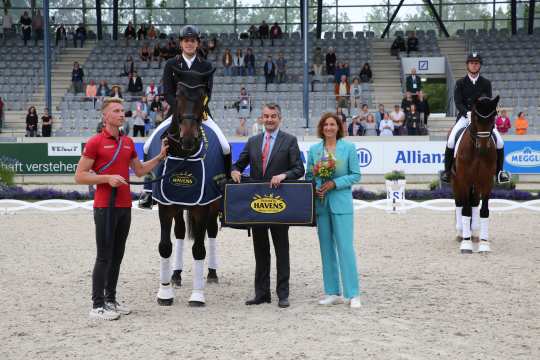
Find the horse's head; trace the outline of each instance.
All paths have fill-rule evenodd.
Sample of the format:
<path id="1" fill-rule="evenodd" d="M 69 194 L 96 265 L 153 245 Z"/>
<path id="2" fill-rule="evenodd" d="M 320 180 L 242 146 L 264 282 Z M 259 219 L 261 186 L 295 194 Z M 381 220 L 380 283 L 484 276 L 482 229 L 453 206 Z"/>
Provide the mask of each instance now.
<path id="1" fill-rule="evenodd" d="M 495 124 L 495 118 L 497 114 L 497 107 L 499 100 L 499 96 L 494 98 L 484 97 L 479 97 L 474 103 L 471 114 L 471 129 L 470 133 L 473 138 L 476 148 L 485 151 L 492 146 L 491 138 Z"/>
<path id="2" fill-rule="evenodd" d="M 212 70 L 206 73 L 190 72 L 175 69 L 175 72 L 181 75 L 183 81 L 178 82 L 176 96 L 176 107 L 171 124 L 167 134 L 169 146 L 169 151 L 172 155 L 181 156 L 189 156 L 196 152 L 199 148 L 202 140 L 200 129 L 201 124 L 206 115 L 208 97 L 207 88 L 207 78 L 215 71 Z"/>

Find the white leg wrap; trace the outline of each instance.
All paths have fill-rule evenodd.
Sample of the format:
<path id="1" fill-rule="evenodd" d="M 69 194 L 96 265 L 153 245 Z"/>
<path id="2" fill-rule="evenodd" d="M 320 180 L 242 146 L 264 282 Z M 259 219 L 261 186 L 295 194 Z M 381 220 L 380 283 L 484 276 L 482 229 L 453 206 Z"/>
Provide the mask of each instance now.
<path id="1" fill-rule="evenodd" d="M 194 260 L 193 265 L 193 290 L 203 290 L 204 288 L 204 260 Z"/>
<path id="2" fill-rule="evenodd" d="M 470 228 L 471 221 L 471 217 L 466 216 L 462 216 L 462 224 L 463 238 L 470 238 L 471 236 L 471 226 Z"/>
<path id="3" fill-rule="evenodd" d="M 223 154 L 226 155 L 230 153 L 231 151 L 230 146 L 228 142 L 223 133 L 217 124 L 209 117 L 208 118 L 208 119 L 204 121 L 204 124 L 211 128 L 216 134 L 218 138 L 222 148 Z"/>
<path id="4" fill-rule="evenodd" d="M 458 131 L 462 128 L 466 127 L 469 123 L 469 119 L 464 117 L 461 117 L 458 121 L 453 127 L 448 139 L 447 146 L 452 149 L 455 147 L 455 143 L 456 139 L 455 138 Z"/>
<path id="5" fill-rule="evenodd" d="M 170 262 L 170 256 L 169 258 L 165 258 L 161 257 L 160 260 L 160 281 L 163 285 L 164 284 L 170 283 L 171 277 L 172 276 Z"/>
<path id="6" fill-rule="evenodd" d="M 498 149 L 502 149 L 504 146 L 504 142 L 502 138 L 502 137 L 496 127 L 495 129 L 494 127 L 493 132 L 494 133 L 496 140 L 496 148 Z"/>
<path id="7" fill-rule="evenodd" d="M 184 243 L 184 239 L 176 239 L 175 244 L 174 252 L 175 256 L 174 257 L 174 261 L 173 270 L 182 270 L 183 268 L 183 257 Z"/>
<path id="8" fill-rule="evenodd" d="M 210 238 L 209 236 L 208 241 L 208 268 L 213 269 L 217 269 L 218 267 L 217 245 L 217 243 L 216 238 Z"/>
<path id="9" fill-rule="evenodd" d="M 463 225 L 462 222 L 462 207 L 456 207 L 455 211 L 456 217 L 456 229 L 461 236 L 462 234 Z"/>
<path id="10" fill-rule="evenodd" d="M 489 238 L 489 234 L 488 230 L 489 224 L 489 218 L 481 218 L 480 221 L 480 240 L 486 240 L 486 242 Z"/>
<path id="11" fill-rule="evenodd" d="M 480 227 L 480 207 L 478 206 L 476 207 L 472 207 L 472 212 L 471 227 L 472 231 L 478 231 Z"/>

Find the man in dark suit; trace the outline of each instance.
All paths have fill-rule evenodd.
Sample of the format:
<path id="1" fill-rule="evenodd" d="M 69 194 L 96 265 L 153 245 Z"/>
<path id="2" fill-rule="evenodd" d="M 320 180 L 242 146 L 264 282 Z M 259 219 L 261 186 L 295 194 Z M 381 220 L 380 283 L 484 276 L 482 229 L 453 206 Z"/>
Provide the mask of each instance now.
<path id="1" fill-rule="evenodd" d="M 412 68 L 411 70 L 411 74 L 406 78 L 406 91 L 411 93 L 415 98 L 421 94 L 422 90 L 422 85 L 421 80 L 416 74 L 416 68 Z"/>
<path id="2" fill-rule="evenodd" d="M 273 61 L 271 56 L 269 55 L 264 65 L 265 86 L 265 92 L 267 89 L 267 85 L 274 82 L 274 80 L 276 69 L 276 65 Z"/>
<path id="3" fill-rule="evenodd" d="M 269 181 L 271 187 L 278 187 L 283 180 L 297 180 L 304 175 L 304 168 L 296 137 L 279 129 L 281 122 L 281 111 L 279 105 L 270 102 L 263 107 L 262 115 L 265 129 L 264 133 L 250 137 L 233 168 L 231 175 L 232 179 L 239 184 L 241 180 L 241 172 L 250 164 L 250 179 L 255 180 Z M 277 275 L 276 291 L 279 299 L 278 307 L 288 307 L 290 266 L 289 261 L 289 250 L 288 225 L 261 225 L 253 227 L 253 240 L 256 265 L 255 276 L 255 298 L 246 301 L 246 305 L 255 305 L 271 302 L 270 287 L 270 250 L 268 233 L 270 229 L 276 255 Z"/>

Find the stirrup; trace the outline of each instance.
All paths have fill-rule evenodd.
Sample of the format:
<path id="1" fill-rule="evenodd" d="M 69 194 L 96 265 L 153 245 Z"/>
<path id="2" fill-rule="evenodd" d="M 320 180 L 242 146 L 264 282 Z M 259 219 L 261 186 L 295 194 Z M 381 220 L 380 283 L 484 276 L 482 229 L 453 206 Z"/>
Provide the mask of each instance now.
<path id="1" fill-rule="evenodd" d="M 450 183 L 450 176 L 449 172 L 445 171 L 442 171 L 440 174 L 440 180 L 445 183 Z"/>
<path id="2" fill-rule="evenodd" d="M 500 184 L 508 183 L 511 181 L 511 177 L 509 173 L 503 170 L 501 170 L 497 175 L 497 183 Z"/>

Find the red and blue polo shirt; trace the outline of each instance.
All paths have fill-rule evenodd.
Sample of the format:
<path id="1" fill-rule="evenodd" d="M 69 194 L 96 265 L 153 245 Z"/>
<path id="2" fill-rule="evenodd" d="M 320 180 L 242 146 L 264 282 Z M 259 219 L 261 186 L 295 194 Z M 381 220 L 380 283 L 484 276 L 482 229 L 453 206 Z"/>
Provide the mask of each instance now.
<path id="1" fill-rule="evenodd" d="M 120 142 L 120 136 L 118 140 L 112 136 L 104 127 L 100 133 L 91 137 L 86 144 L 83 151 L 83 156 L 94 160 L 92 171 L 96 172 L 111 161 Z M 121 135 L 122 140 L 122 148 L 114 162 L 99 175 L 119 175 L 128 180 L 130 163 L 132 159 L 137 157 L 133 140 L 129 136 Z M 94 208 L 107 208 L 112 188 L 108 183 L 103 184 L 98 184 L 94 198 Z M 129 185 L 122 185 L 117 188 L 117 193 L 115 203 L 115 207 L 120 208 L 128 208 L 132 206 L 131 194 Z"/>

